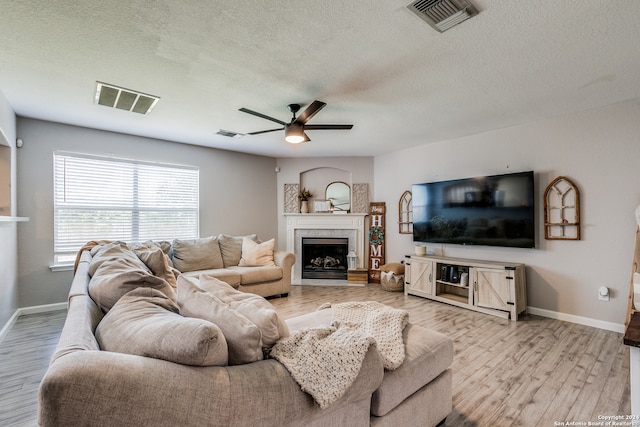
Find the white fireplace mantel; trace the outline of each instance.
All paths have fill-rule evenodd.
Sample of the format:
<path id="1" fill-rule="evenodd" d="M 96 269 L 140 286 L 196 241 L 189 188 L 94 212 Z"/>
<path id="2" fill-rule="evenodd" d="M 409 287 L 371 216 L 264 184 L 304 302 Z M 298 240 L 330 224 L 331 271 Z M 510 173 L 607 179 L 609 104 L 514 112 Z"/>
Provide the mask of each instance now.
<path id="1" fill-rule="evenodd" d="M 357 256 L 357 264 L 358 268 L 362 268 L 365 257 L 365 223 L 366 213 L 335 214 L 329 213 L 308 213 L 306 214 L 284 214 L 286 218 L 287 231 L 286 242 L 286 250 L 295 254 L 297 260 L 301 260 L 301 241 L 302 237 L 335 237 L 337 236 L 349 238 L 349 250 L 354 250 Z M 296 282 L 301 279 L 301 269 L 300 262 L 295 262 L 293 272 L 293 281 Z"/>

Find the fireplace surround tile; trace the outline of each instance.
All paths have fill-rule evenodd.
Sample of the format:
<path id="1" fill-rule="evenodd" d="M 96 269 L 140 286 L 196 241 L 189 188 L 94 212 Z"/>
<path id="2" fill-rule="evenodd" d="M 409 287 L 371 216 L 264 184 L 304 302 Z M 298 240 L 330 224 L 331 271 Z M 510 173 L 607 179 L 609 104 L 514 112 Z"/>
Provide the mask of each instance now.
<path id="1" fill-rule="evenodd" d="M 300 284 L 302 279 L 301 255 L 303 237 L 312 237 L 347 238 L 349 242 L 349 251 L 354 251 L 358 259 L 357 263 L 359 268 L 362 268 L 365 258 L 365 219 L 368 214 L 351 214 L 338 215 L 330 214 L 285 214 L 287 222 L 287 251 L 294 253 L 297 258 L 293 268 L 292 277 L 292 284 Z"/>

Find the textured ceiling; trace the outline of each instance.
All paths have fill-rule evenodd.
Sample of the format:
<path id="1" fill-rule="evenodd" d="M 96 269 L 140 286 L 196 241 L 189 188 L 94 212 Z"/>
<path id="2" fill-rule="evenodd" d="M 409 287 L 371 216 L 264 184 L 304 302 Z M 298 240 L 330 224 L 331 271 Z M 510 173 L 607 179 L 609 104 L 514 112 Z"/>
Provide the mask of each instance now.
<path id="1" fill-rule="evenodd" d="M 18 115 L 193 144 L 280 157 L 376 155 L 411 146 L 445 140 L 626 100 L 640 96 L 640 3 L 636 0 L 471 0 L 481 14 L 441 34 L 406 9 L 411 0 L 268 0 L 165 1 L 133 0 L 86 0 L 80 1 L 0 0 L 0 88 Z M 314 98 L 328 103 L 309 123 L 353 123 L 352 131 L 307 131 L 312 141 L 295 147 L 284 142 L 281 131 L 235 139 L 214 134 L 220 129 L 244 133 L 277 127 L 274 123 L 237 111 L 242 106 L 286 121 L 290 120 L 287 103 L 309 104 Z M 93 98 L 96 80 L 159 96 L 161 101 L 148 116 L 96 106 Z"/>

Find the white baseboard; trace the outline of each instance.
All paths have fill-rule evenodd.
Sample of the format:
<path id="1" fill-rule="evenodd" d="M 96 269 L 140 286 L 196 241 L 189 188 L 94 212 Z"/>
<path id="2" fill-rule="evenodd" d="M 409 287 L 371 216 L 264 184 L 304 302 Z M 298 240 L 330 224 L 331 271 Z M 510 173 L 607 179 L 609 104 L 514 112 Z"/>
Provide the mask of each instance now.
<path id="1" fill-rule="evenodd" d="M 22 315 L 33 314 L 48 312 L 53 311 L 62 310 L 67 308 L 67 302 L 58 303 L 43 305 L 35 306 L 20 308 L 17 310 L 18 316 Z"/>
<path id="2" fill-rule="evenodd" d="M 620 333 L 624 333 L 624 325 L 611 322 L 608 322 L 590 318 L 579 316 L 533 307 L 527 307 L 527 311 L 529 314 L 538 315 L 544 317 L 555 319 L 588 326 Z"/>
<path id="3" fill-rule="evenodd" d="M 17 319 L 19 315 L 17 310 L 16 310 L 13 315 L 12 315 L 4 326 L 0 331 L 0 344 L 2 343 L 5 337 L 8 333 L 8 332 L 13 325 Z"/>
<path id="4" fill-rule="evenodd" d="M 0 331 L 0 345 L 8 333 L 10 329 L 21 315 L 34 314 L 47 312 L 52 311 L 62 310 L 67 308 L 67 302 L 62 302 L 64 303 L 59 303 L 43 305 L 20 308 L 18 308 L 7 322 Z"/>

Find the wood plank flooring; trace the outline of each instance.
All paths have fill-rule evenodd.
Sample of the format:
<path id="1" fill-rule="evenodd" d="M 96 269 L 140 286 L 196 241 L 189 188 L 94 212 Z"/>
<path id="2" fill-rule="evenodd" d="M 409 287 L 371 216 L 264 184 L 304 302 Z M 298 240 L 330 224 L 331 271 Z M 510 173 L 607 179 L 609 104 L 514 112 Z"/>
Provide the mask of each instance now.
<path id="1" fill-rule="evenodd" d="M 629 386 L 629 350 L 622 342 L 622 334 L 531 315 L 521 316 L 521 320 L 514 322 L 396 292 L 386 292 L 374 283 L 364 287 L 318 286 L 294 286 L 290 297 L 269 300 L 285 319 L 314 310 L 325 302 L 363 301 L 374 300 L 409 311 L 411 322 L 445 333 L 454 340 L 455 352 L 453 366 L 453 395 L 454 409 L 447 419 L 445 426 L 555 426 L 562 422 L 597 422 L 599 415 L 625 415 L 630 413 Z M 65 311 L 21 316 L 0 345 L 0 426 L 37 426 L 37 387 L 47 367 L 64 321 Z"/>
<path id="2" fill-rule="evenodd" d="M 50 359 L 54 352 L 66 317 L 66 310 L 59 310 L 50 312 L 20 316 L 16 321 L 0 345 L 0 426 L 13 427 L 37 426 L 37 393 L 38 387 L 48 367 Z"/>

